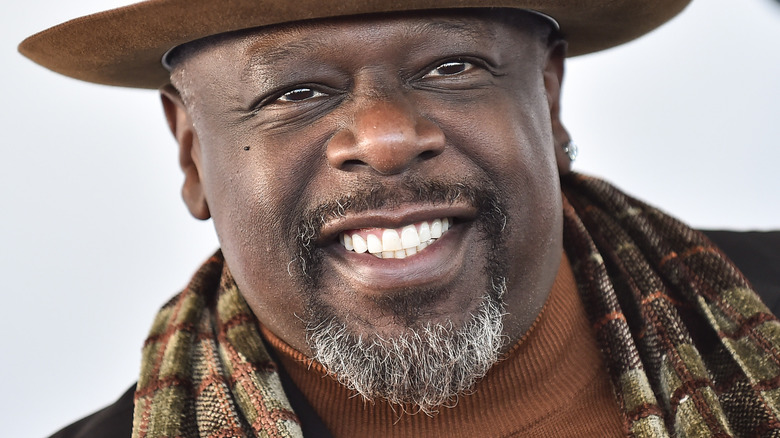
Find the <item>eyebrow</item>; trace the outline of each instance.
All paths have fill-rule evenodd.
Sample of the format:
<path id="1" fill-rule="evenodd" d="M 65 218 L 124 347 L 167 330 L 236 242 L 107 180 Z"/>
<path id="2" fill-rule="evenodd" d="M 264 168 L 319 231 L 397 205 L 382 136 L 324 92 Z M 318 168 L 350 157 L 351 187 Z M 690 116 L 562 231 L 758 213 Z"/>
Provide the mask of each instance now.
<path id="1" fill-rule="evenodd" d="M 318 39 L 301 39 L 288 43 L 283 46 L 270 49 L 254 50 L 259 44 L 254 44 L 249 48 L 255 52 L 251 57 L 248 67 L 248 71 L 272 66 L 276 64 L 294 57 L 299 54 L 318 50 L 326 47 L 326 44 Z"/>

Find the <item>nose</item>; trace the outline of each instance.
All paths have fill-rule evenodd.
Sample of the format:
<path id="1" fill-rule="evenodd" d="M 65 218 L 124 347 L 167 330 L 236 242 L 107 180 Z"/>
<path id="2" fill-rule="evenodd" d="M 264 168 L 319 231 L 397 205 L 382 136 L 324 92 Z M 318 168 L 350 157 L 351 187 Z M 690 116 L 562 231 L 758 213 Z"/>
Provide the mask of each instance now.
<path id="1" fill-rule="evenodd" d="M 383 99 L 369 102 L 356 109 L 351 123 L 344 127 L 332 137 L 327 146 L 326 156 L 331 166 L 344 171 L 354 165 L 365 165 L 386 176 L 403 172 L 416 162 L 432 158 L 443 152 L 445 143 L 444 133 L 435 123 L 419 114 L 408 101 L 400 100 Z"/>

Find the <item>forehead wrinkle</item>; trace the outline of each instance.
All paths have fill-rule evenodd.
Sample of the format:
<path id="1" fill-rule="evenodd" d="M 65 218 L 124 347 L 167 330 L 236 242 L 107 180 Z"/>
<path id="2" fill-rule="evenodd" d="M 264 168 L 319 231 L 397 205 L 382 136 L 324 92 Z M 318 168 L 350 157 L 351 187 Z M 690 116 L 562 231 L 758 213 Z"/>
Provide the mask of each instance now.
<path id="1" fill-rule="evenodd" d="M 466 38 L 475 41 L 486 36 L 492 38 L 496 37 L 495 26 L 486 26 L 481 21 L 460 19 L 456 18 L 449 18 L 445 20 L 431 21 L 421 22 L 412 27 L 411 32 L 413 34 L 426 36 L 434 32 L 443 33 L 447 36 Z"/>
<path id="2" fill-rule="evenodd" d="M 285 38 L 284 44 L 273 47 L 268 47 L 268 40 L 261 35 L 256 42 L 249 44 L 245 53 L 249 53 L 249 61 L 244 71 L 245 77 L 258 72 L 267 72 L 274 69 L 277 64 L 297 58 L 302 54 L 315 52 L 328 46 L 318 38 L 314 37 Z M 296 34 L 300 35 L 301 33 L 294 30 L 285 32 L 285 33 Z"/>
<path id="3" fill-rule="evenodd" d="M 307 33 L 305 25 L 292 25 L 275 31 L 283 33 L 285 43 L 276 47 L 267 47 L 267 37 L 261 34 L 257 37 L 257 41 L 250 43 L 246 49 L 246 53 L 251 53 L 246 70 L 247 74 L 260 71 L 267 71 L 279 63 L 290 59 L 294 59 L 304 53 L 311 53 L 329 47 L 326 43 L 314 36 L 303 36 Z M 488 26 L 476 20 L 470 20 L 451 17 L 447 17 L 443 20 L 427 20 L 423 21 L 413 18 L 409 20 L 414 23 L 406 34 L 408 36 L 428 36 L 434 33 L 443 33 L 445 37 L 450 36 L 463 38 L 463 36 L 473 41 L 486 37 L 495 38 L 496 34 L 494 26 Z M 330 25 L 329 30 L 333 32 L 340 32 L 338 26 Z M 365 21 L 370 25 L 371 21 Z"/>
<path id="4" fill-rule="evenodd" d="M 282 64 L 299 59 L 304 55 L 334 49 L 321 38 L 327 33 L 310 32 L 311 26 L 305 23 L 294 23 L 259 32 L 250 40 L 243 51 L 250 58 L 240 75 L 243 82 L 250 81 L 254 83 L 272 81 L 270 75 Z M 431 44 L 433 35 L 437 36 L 436 40 L 458 41 L 479 44 L 487 39 L 497 39 L 497 23 L 486 16 L 482 15 L 463 17 L 445 15 L 441 16 L 425 17 L 413 16 L 400 18 L 410 24 L 398 36 L 423 45 Z M 339 23 L 327 23 L 319 30 L 326 30 L 331 33 L 344 31 Z M 368 27 L 382 25 L 370 20 L 362 20 L 361 23 Z"/>

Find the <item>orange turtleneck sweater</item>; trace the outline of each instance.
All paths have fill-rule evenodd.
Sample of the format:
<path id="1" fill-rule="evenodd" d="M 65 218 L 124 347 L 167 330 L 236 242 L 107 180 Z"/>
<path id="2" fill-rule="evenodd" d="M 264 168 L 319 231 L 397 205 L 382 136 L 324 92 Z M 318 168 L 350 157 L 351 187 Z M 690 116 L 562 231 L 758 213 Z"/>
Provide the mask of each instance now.
<path id="1" fill-rule="evenodd" d="M 456 405 L 450 408 L 442 407 L 437 415 L 406 414 L 384 401 L 367 402 L 329 376 L 322 366 L 292 348 L 262 326 L 262 334 L 278 355 L 280 362 L 334 437 L 500 437 L 521 436 L 544 437 L 601 437 L 624 436 L 623 425 L 607 374 L 579 296 L 568 259 L 564 255 L 552 289 L 544 308 L 528 333 L 475 385 L 473 393 L 460 396 Z"/>

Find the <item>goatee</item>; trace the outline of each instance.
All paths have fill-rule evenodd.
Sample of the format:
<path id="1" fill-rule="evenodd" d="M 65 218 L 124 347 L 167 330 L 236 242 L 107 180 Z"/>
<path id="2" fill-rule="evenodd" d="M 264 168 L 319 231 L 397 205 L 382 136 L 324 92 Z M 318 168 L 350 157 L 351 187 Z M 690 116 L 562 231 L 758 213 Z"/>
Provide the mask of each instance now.
<path id="1" fill-rule="evenodd" d="M 497 190 L 488 184 L 476 186 L 460 182 L 455 183 L 410 181 L 405 184 L 404 190 L 388 190 L 376 187 L 326 203 L 306 213 L 298 228 L 298 267 L 307 308 L 305 319 L 308 343 L 315 359 L 343 384 L 369 400 L 380 398 L 401 406 L 407 412 L 420 411 L 429 414 L 435 413 L 439 407 L 453 405 L 460 394 L 468 392 L 475 382 L 483 376 L 498 359 L 507 339 L 503 334 L 504 296 L 506 285 L 505 247 L 502 236 L 506 220 Z M 477 309 L 457 326 L 450 321 L 442 322 L 420 321 L 416 314 L 397 314 L 395 319 L 409 323 L 401 333 L 391 337 L 357 334 L 321 297 L 317 287 L 322 268 L 320 250 L 314 246 L 321 227 L 328 219 L 348 213 L 390 207 L 406 202 L 431 203 L 451 203 L 456 200 L 470 203 L 478 212 L 473 225 L 478 227 L 489 250 L 483 269 L 486 281 Z M 443 291 L 419 290 L 405 296 L 430 296 L 447 292 Z M 396 313 L 415 308 L 398 302 L 393 308 Z"/>

